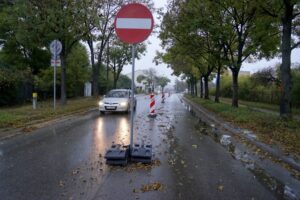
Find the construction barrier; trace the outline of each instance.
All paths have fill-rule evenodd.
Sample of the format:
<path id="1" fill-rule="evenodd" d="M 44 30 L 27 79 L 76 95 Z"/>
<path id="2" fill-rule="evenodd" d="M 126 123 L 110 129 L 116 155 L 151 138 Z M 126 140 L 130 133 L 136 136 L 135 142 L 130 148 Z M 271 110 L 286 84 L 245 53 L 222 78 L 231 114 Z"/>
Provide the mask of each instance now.
<path id="1" fill-rule="evenodd" d="M 150 111 L 149 116 L 151 117 L 155 117 L 156 116 L 155 109 L 155 96 L 152 92 L 150 95 Z"/>

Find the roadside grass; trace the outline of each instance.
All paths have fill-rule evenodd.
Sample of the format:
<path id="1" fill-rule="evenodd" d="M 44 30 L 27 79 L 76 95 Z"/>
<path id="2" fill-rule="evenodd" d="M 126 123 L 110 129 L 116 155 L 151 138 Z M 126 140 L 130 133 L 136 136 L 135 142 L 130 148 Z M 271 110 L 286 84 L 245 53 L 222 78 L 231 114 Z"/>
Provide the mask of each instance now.
<path id="1" fill-rule="evenodd" d="M 190 100 L 196 103 L 201 105 L 207 109 L 215 113 L 226 120 L 242 128 L 251 130 L 256 133 L 259 139 L 264 142 L 268 144 L 279 144 L 283 149 L 287 153 L 294 153 L 299 156 L 300 154 L 300 125 L 299 120 L 286 121 L 275 115 L 269 113 L 265 113 L 257 111 L 244 107 L 235 108 L 227 103 L 216 103 L 211 100 L 205 100 L 197 97 L 185 96 Z"/>
<path id="2" fill-rule="evenodd" d="M 243 105 L 251 107 L 263 109 L 270 110 L 275 112 L 279 112 L 279 105 L 274 104 L 270 104 L 258 102 L 253 102 L 249 101 L 239 100 L 239 102 L 242 106 Z M 230 98 L 226 98 L 222 97 L 221 99 L 220 97 L 220 101 L 224 103 L 231 104 L 231 100 Z M 292 110 L 293 114 L 298 115 L 300 115 L 300 108 L 292 108 Z"/>
<path id="3" fill-rule="evenodd" d="M 33 124 L 34 123 L 39 123 L 43 122 L 57 118 L 82 112 L 92 108 L 98 107 L 97 106 L 98 99 L 94 98 L 79 98 L 73 99 L 68 100 L 66 105 L 62 106 L 58 103 L 54 112 L 53 105 L 53 101 L 48 101 L 38 102 L 36 111 L 32 109 L 32 105 L 30 104 L 14 107 L 0 108 L 0 128 L 17 128 Z"/>

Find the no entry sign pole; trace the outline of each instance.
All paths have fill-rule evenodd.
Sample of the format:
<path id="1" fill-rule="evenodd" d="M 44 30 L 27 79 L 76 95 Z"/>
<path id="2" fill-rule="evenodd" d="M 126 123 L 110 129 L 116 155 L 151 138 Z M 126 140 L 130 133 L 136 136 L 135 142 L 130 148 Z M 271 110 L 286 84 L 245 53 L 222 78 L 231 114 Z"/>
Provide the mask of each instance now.
<path id="1" fill-rule="evenodd" d="M 129 3 L 131 4 L 124 5 L 118 12 L 115 19 L 114 26 L 117 35 L 120 40 L 124 42 L 132 45 L 132 67 L 131 100 L 131 118 L 130 141 L 130 148 L 133 149 L 133 134 L 134 122 L 133 124 L 134 118 L 134 98 L 135 82 L 134 84 L 135 78 L 135 58 L 136 44 L 140 43 L 147 39 L 153 30 L 154 22 L 152 14 L 149 9 L 145 6 L 141 4 L 137 3 Z"/>
<path id="2" fill-rule="evenodd" d="M 135 52 L 136 46 L 134 43 L 132 46 L 132 73 L 131 90 L 131 94 L 132 92 L 131 99 L 131 121 L 130 138 L 130 146 L 132 149 L 133 145 L 133 130 L 134 122 L 133 124 L 134 118 L 134 91 L 135 85 L 134 81 L 135 75 Z"/>

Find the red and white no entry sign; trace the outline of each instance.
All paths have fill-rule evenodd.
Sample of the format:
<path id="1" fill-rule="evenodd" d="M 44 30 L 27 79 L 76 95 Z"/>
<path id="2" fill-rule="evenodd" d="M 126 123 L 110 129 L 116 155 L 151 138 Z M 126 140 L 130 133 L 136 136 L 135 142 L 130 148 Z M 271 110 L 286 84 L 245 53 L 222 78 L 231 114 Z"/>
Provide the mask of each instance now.
<path id="1" fill-rule="evenodd" d="M 141 4 L 136 3 L 133 3 L 123 6 L 117 14 L 115 20 L 114 25 L 116 33 L 120 40 L 126 43 L 132 44 L 136 44 L 142 42 L 147 39 L 147 38 L 153 30 L 154 22 L 152 14 L 149 9 L 145 6 Z"/>

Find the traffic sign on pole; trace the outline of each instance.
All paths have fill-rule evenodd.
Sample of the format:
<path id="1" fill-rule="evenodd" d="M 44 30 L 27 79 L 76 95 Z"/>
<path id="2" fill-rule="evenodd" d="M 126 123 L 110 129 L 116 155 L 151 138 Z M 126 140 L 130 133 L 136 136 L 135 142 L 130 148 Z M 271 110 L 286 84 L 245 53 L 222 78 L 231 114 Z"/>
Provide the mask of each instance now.
<path id="1" fill-rule="evenodd" d="M 141 162 L 146 163 L 151 163 L 152 159 L 152 145 L 133 145 L 133 141 L 134 111 L 134 94 L 135 84 L 134 86 L 135 74 L 134 72 L 135 68 L 135 58 L 136 44 L 144 41 L 149 36 L 153 29 L 154 22 L 152 14 L 148 8 L 141 4 L 135 3 L 124 5 L 117 14 L 115 19 L 114 26 L 116 33 L 120 40 L 126 43 L 132 44 L 132 67 L 131 90 L 131 115 L 130 126 L 131 124 L 130 133 L 130 147 L 125 150 L 121 148 L 117 149 L 113 147 L 107 151 L 105 156 L 106 160 L 106 163 L 116 164 L 116 162 L 121 163 L 127 163 L 128 158 L 127 153 L 123 153 L 129 151 L 129 156 L 131 161 Z"/>
<path id="2" fill-rule="evenodd" d="M 59 55 L 61 53 L 62 49 L 62 45 L 60 41 L 58 40 L 53 40 L 50 44 L 50 51 L 52 55 L 51 62 L 51 66 L 54 67 L 53 80 L 53 106 L 55 111 L 56 105 L 56 68 L 57 66 L 61 66 L 61 61 Z"/>
<path id="3" fill-rule="evenodd" d="M 50 50 L 52 54 L 52 55 L 56 56 L 60 54 L 62 50 L 62 45 L 60 41 L 58 40 L 53 40 L 50 44 Z"/>
<path id="4" fill-rule="evenodd" d="M 153 17 L 151 11 L 145 6 L 141 4 L 137 3 L 132 3 L 124 6 L 123 6 L 117 14 L 115 19 L 114 26 L 116 33 L 120 40 L 126 43 L 132 44 L 136 44 L 142 42 L 148 38 L 148 37 L 151 33 L 153 29 L 154 23 Z"/>

